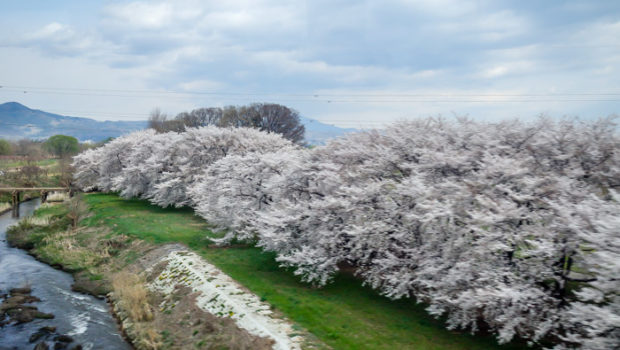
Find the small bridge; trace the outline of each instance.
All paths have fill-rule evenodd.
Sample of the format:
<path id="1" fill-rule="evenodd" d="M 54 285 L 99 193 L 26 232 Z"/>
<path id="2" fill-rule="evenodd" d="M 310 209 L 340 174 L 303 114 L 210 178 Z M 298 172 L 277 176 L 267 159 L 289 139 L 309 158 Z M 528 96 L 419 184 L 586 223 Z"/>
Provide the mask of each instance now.
<path id="1" fill-rule="evenodd" d="M 70 196 L 74 195 L 73 194 L 73 189 L 68 187 L 0 187 L 0 192 L 10 192 L 12 195 L 11 201 L 12 211 L 12 217 L 19 217 L 19 204 L 21 200 L 21 193 L 27 191 L 38 191 L 40 194 L 42 203 L 45 203 L 47 201 L 47 197 L 50 192 L 69 192 Z"/>

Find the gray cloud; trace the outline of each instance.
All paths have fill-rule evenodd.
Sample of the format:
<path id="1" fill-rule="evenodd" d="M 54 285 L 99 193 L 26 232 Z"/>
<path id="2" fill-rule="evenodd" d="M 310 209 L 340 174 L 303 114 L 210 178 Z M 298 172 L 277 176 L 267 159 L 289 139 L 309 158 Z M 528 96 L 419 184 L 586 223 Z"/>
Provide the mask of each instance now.
<path id="1" fill-rule="evenodd" d="M 610 1 L 547 1 L 543 2 L 427 0 L 345 1 L 215 1 L 181 0 L 172 2 L 154 1 L 115 2 L 100 8 L 90 8 L 89 16 L 96 18 L 92 23 L 55 17 L 54 12 L 40 12 L 35 30 L 26 22 L 18 35 L 0 37 L 0 49 L 19 48 L 31 55 L 76 58 L 89 66 L 121 76 L 131 76 L 135 84 L 151 90 L 210 91 L 244 93 L 303 94 L 303 98 L 257 95 L 238 96 L 225 95 L 164 98 L 157 101 L 173 109 L 190 108 L 208 103 L 216 104 L 239 103 L 245 100 L 274 98 L 279 102 L 291 104 L 307 116 L 340 122 L 353 120 L 360 115 L 369 123 L 419 115 L 456 112 L 487 117 L 531 116 L 545 111 L 556 115 L 579 113 L 589 117 L 617 112 L 617 101 L 579 101 L 575 98 L 553 96 L 558 93 L 620 92 L 620 5 Z M 375 101 L 383 95 L 397 96 L 430 94 L 434 97 L 403 102 Z M 145 100 L 138 103 L 119 102 L 120 108 L 133 112 L 149 103 Z M 480 95 L 518 95 L 523 102 L 506 101 L 507 97 L 492 99 Z M 374 96 L 375 100 L 352 97 L 343 100 L 337 96 L 361 93 Z M 62 81 L 49 81 L 46 86 L 64 86 Z"/>

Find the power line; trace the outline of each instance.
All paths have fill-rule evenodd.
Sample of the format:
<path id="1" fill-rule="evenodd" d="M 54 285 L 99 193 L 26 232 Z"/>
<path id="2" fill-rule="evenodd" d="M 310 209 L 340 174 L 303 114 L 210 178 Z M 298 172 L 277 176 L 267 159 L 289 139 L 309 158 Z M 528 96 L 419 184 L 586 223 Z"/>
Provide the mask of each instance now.
<path id="1" fill-rule="evenodd" d="M 313 93 L 302 94 L 282 93 L 234 92 L 200 91 L 150 90 L 93 89 L 83 88 L 41 87 L 27 86 L 14 86 L 0 85 L 0 91 L 10 91 L 28 93 L 53 94 L 85 96 L 119 97 L 130 98 L 144 98 L 168 96 L 178 98 L 185 98 L 196 95 L 225 96 L 231 99 L 249 99 L 259 97 L 278 97 L 289 98 L 282 101 L 295 102 L 353 103 L 371 102 L 376 103 L 415 103 L 422 102 L 439 103 L 450 102 L 469 103 L 540 102 L 620 102 L 620 92 L 576 92 L 554 93 L 526 93 L 522 94 L 510 93 L 495 93 L 463 94 L 441 93 L 434 94 L 426 93 Z"/>
<path id="2" fill-rule="evenodd" d="M 87 91 L 96 92 L 138 93 L 161 94 L 189 94 L 226 95 L 253 95 L 266 96 L 270 95 L 283 96 L 302 96 L 306 97 L 327 96 L 358 96 L 362 97 L 375 96 L 470 96 L 562 96 L 607 95 L 620 96 L 620 92 L 603 92 L 593 93 L 593 92 L 541 93 L 536 94 L 532 93 L 523 94 L 507 93 L 460 94 L 444 93 L 436 94 L 404 93 L 391 94 L 365 93 L 308 93 L 304 94 L 294 93 L 276 93 L 254 92 L 200 91 L 157 90 L 143 90 L 121 89 L 105 89 L 83 88 L 42 87 L 28 86 L 20 86 L 0 85 L 0 88 L 8 88 L 26 90 L 32 90 L 36 89 L 43 90 Z"/>
<path id="3" fill-rule="evenodd" d="M 118 128 L 110 128 L 112 127 L 104 128 L 100 128 L 73 126 L 52 126 L 51 129 L 66 130 L 79 131 L 102 132 L 115 132 L 119 130 Z M 13 125 L 21 128 L 40 129 L 44 127 L 50 127 L 48 126 L 38 126 L 30 123 L 26 124 L 22 124 L 0 121 L 0 125 Z"/>
<path id="4" fill-rule="evenodd" d="M 238 92 L 151 90 L 92 89 L 86 88 L 43 87 L 27 86 L 14 86 L 0 85 L 0 92 L 9 91 L 28 93 L 55 94 L 85 96 L 106 96 L 132 98 L 163 97 L 186 98 L 193 95 L 225 96 L 229 99 L 238 100 L 255 100 L 260 96 L 283 96 L 276 102 L 326 103 L 324 104 L 337 103 L 359 104 L 380 103 L 507 103 L 574 102 L 620 102 L 620 92 L 607 91 L 603 92 L 577 92 L 526 94 L 505 93 L 471 94 L 416 94 L 402 93 L 382 94 L 378 93 L 354 94 L 305 94 Z M 147 118 L 149 114 L 143 113 L 96 111 L 56 111 L 54 113 L 65 115 L 75 114 L 101 118 L 113 117 L 118 118 Z M 336 123 L 340 125 L 380 124 L 384 122 L 372 121 L 330 120 L 326 123 Z"/>
<path id="5" fill-rule="evenodd" d="M 463 99 L 464 95 L 459 99 L 449 97 L 453 96 L 446 96 L 442 99 L 436 98 L 432 98 L 430 94 L 425 98 L 397 99 L 381 99 L 382 95 L 376 95 L 374 99 L 370 98 L 360 99 L 343 99 L 323 97 L 317 96 L 313 98 L 298 99 L 282 98 L 277 99 L 277 101 L 288 102 L 310 102 L 333 103 L 515 103 L 550 102 L 620 102 L 620 93 L 618 98 L 576 98 L 562 97 L 558 95 L 558 98 L 544 98 L 496 99 L 482 99 L 485 97 L 494 97 L 494 95 L 470 95 L 478 98 L 474 99 Z M 45 91 L 24 91 L 24 93 L 88 96 L 113 97 L 130 98 L 152 98 L 158 96 L 140 95 L 125 95 L 103 94 L 80 93 Z M 227 99 L 250 101 L 253 99 L 249 96 L 239 97 L 230 97 Z M 187 96 L 179 96 L 176 98 L 187 98 Z M 2 89 L 6 91 L 11 89 Z M 460 97 L 455 94 L 454 97 Z M 597 96 L 593 94 L 589 96 Z M 510 97 L 506 95 L 503 97 Z"/>

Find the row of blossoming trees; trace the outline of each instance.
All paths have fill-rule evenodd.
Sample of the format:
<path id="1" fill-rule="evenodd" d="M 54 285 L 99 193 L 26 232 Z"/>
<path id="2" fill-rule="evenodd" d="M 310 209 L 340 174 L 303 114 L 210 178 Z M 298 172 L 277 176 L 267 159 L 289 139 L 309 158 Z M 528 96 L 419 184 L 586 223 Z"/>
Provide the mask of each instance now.
<path id="1" fill-rule="evenodd" d="M 507 342 L 517 335 L 534 343 L 551 340 L 558 348 L 611 349 L 620 343 L 620 197 L 616 192 L 620 184 L 620 142 L 612 119 L 589 122 L 541 120 L 531 124 L 516 121 L 487 124 L 464 120 L 449 122 L 437 118 L 397 123 L 384 130 L 355 133 L 313 149 L 299 147 L 276 135 L 245 128 L 229 129 L 206 127 L 179 133 L 157 134 L 151 130 L 133 133 L 75 157 L 76 181 L 84 190 L 117 191 L 124 197 L 141 197 L 161 206 L 193 206 L 198 214 L 227 232 L 220 244 L 234 239 L 249 241 L 275 254 L 282 265 L 292 267 L 305 281 L 324 286 L 343 265 L 353 266 L 364 282 L 391 298 L 413 297 L 428 304 L 431 315 L 446 315 L 448 327 L 476 330 L 481 323 L 496 333 L 500 342 Z"/>

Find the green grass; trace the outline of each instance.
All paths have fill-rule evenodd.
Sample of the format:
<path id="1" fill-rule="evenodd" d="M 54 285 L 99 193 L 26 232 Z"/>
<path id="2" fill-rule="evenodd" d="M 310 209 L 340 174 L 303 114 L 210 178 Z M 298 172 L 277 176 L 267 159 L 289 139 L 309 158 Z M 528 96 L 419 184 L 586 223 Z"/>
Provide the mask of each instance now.
<path id="1" fill-rule="evenodd" d="M 34 217 L 42 217 L 51 216 L 60 217 L 66 215 L 67 211 L 66 207 L 58 205 L 43 205 L 38 208 L 37 209 L 33 214 Z"/>
<path id="2" fill-rule="evenodd" d="M 24 160 L 0 160 L 0 169 L 7 169 L 21 167 L 25 165 L 28 165 L 28 162 Z M 50 158 L 51 159 L 46 159 L 40 160 L 33 162 L 35 166 L 43 167 L 52 166 L 50 165 L 55 165 L 58 163 L 58 159 L 54 159 Z"/>
<path id="3" fill-rule="evenodd" d="M 91 194 L 83 197 L 93 210 L 93 215 L 84 220 L 84 224 L 91 226 L 104 225 L 108 226 L 116 233 L 122 233 L 140 238 L 153 243 L 181 242 L 191 247 L 205 246 L 209 241 L 206 236 L 206 232 L 210 232 L 205 222 L 193 214 L 192 210 L 188 208 L 177 209 L 173 208 L 162 208 L 153 206 L 142 200 L 125 200 L 115 195 L 99 194 Z"/>
<path id="4" fill-rule="evenodd" d="M 94 213 L 82 223 L 91 226 L 103 225 L 111 228 L 113 233 L 129 235 L 156 243 L 180 242 L 191 248 L 298 324 L 335 349 L 414 349 L 419 350 L 434 349 L 438 350 L 491 349 L 525 349 L 524 343 L 499 346 L 492 336 L 473 336 L 465 332 L 449 331 L 445 329 L 443 323 L 430 317 L 422 306 L 409 299 L 395 301 L 387 299 L 369 288 L 361 287 L 361 281 L 347 274 L 337 275 L 333 283 L 321 289 L 314 288 L 301 282 L 292 272 L 279 268 L 273 254 L 263 252 L 255 247 L 209 248 L 209 236 L 214 237 L 205 221 L 194 215 L 192 209 L 162 209 L 141 200 L 124 200 L 111 194 L 91 194 L 84 197 Z"/>

